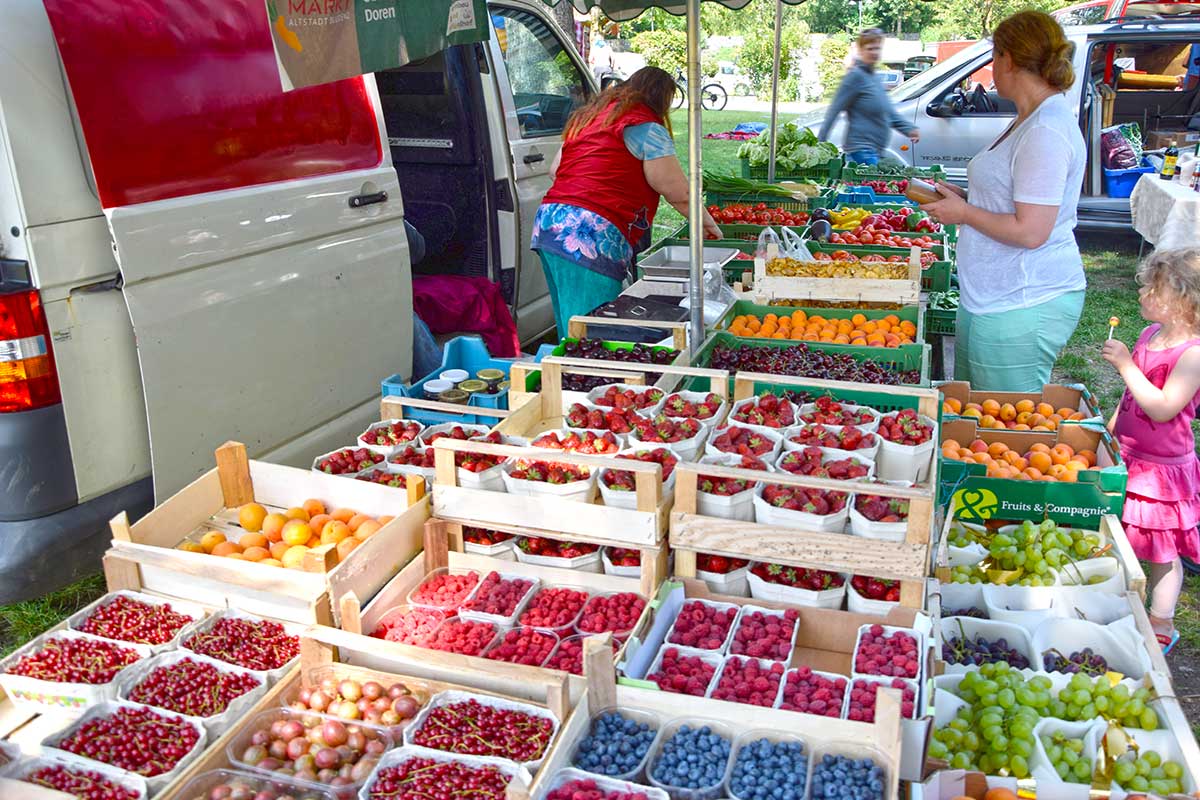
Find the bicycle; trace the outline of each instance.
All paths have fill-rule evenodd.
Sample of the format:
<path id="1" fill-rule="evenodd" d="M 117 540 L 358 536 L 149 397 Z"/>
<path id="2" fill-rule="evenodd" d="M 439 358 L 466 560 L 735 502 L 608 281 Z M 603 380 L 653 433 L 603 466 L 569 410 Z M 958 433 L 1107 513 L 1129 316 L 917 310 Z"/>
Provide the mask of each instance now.
<path id="1" fill-rule="evenodd" d="M 701 103 L 704 110 L 718 111 L 724 109 L 728 101 L 728 91 L 720 84 L 714 82 L 702 85 L 701 96 Z M 677 75 L 675 81 L 677 87 L 672 105 L 675 110 L 683 106 L 687 98 L 688 86 L 687 78 L 682 73 Z"/>

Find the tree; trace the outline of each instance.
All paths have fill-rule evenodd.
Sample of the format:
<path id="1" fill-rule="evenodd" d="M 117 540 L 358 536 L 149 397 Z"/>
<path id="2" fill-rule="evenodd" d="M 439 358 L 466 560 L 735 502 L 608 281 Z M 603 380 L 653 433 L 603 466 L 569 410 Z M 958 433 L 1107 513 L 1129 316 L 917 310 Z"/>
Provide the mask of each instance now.
<path id="1" fill-rule="evenodd" d="M 762 96 L 769 92 L 774 56 L 774 39 L 773 30 L 758 33 L 747 37 L 736 59 L 737 64 L 745 71 L 756 93 Z M 796 96 L 795 79 L 790 75 L 793 56 L 811 46 L 808 26 L 802 21 L 796 21 L 789 24 L 785 23 L 781 37 L 780 55 L 782 87 L 781 98 L 792 99 Z"/>
<path id="2" fill-rule="evenodd" d="M 842 32 L 829 37 L 821 43 L 820 50 L 821 61 L 819 67 L 820 82 L 826 97 L 831 97 L 836 91 L 845 73 L 844 61 L 849 50 L 849 37 Z"/>
<path id="3" fill-rule="evenodd" d="M 906 31 L 921 31 L 932 22 L 938 10 L 933 3 L 922 0 L 873 0 L 865 9 L 864 23 L 874 25 L 897 36 Z"/>
<path id="4" fill-rule="evenodd" d="M 645 57 L 648 65 L 658 67 L 666 71 L 671 75 L 675 75 L 684 70 L 686 66 L 687 48 L 687 39 L 685 31 L 660 29 L 652 31 L 646 30 L 635 35 L 630 43 L 631 48 Z"/>
<path id="5" fill-rule="evenodd" d="M 978 39 L 990 34 L 1003 19 L 1019 11 L 1029 9 L 1050 11 L 1067 4 L 1061 0 L 947 0 L 938 4 L 937 15 L 938 24 L 927 32 L 922 31 L 922 39 L 928 41 L 940 41 L 958 39 Z"/>
<path id="6" fill-rule="evenodd" d="M 839 33 L 847 31 L 856 27 L 858 18 L 858 10 L 856 5 L 848 0 L 809 0 L 799 8 L 811 31 L 819 33 Z"/>
<path id="7" fill-rule="evenodd" d="M 553 11 L 554 17 L 559 26 L 566 34 L 567 40 L 576 44 L 576 33 L 574 16 L 574 12 L 571 4 L 565 0 L 561 0 L 558 4 L 553 7 Z"/>

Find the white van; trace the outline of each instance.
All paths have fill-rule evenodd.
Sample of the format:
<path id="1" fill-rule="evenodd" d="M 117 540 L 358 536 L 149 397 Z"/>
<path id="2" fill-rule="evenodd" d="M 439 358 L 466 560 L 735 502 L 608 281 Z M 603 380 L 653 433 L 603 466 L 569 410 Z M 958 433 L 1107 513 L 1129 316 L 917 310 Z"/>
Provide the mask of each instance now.
<path id="1" fill-rule="evenodd" d="M 84 7 L 62 0 L 9 0 L 0 47 L 0 276 L 0 603 L 38 595 L 95 569 L 108 540 L 107 520 L 121 509 L 140 514 L 211 466 L 214 447 L 231 438 L 246 442 L 254 457 L 306 467 L 314 456 L 349 442 L 376 416 L 380 377 L 412 370 L 412 269 L 404 218 L 423 233 L 429 254 L 416 270 L 485 276 L 501 285 L 525 342 L 553 327 L 552 313 L 540 264 L 529 247 L 533 215 L 546 189 L 566 118 L 597 89 L 583 62 L 538 1 L 489 1 L 493 24 L 505 33 L 392 71 L 287 93 L 281 93 L 262 3 L 213 0 L 178 18 L 152 17 L 120 0 L 94 0 Z"/>

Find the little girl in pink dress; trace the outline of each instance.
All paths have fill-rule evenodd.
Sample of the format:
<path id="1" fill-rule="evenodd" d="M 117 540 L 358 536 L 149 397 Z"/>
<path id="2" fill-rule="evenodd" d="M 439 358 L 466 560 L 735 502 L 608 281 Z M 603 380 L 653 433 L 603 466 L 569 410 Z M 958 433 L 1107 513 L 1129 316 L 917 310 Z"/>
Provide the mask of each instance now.
<path id="1" fill-rule="evenodd" d="M 1118 409 L 1109 425 L 1128 468 L 1127 495 L 1121 520 L 1136 555 L 1150 563 L 1150 622 L 1166 652 L 1179 639 L 1172 620 L 1184 577 L 1181 556 L 1200 561 L 1200 467 L 1191 426 L 1200 402 L 1200 248 L 1156 252 L 1143 263 L 1137 274 L 1142 317 L 1153 323 L 1142 331 L 1131 355 L 1125 344 L 1113 338 L 1104 344 L 1103 355 L 1118 371 L 1127 386 Z"/>

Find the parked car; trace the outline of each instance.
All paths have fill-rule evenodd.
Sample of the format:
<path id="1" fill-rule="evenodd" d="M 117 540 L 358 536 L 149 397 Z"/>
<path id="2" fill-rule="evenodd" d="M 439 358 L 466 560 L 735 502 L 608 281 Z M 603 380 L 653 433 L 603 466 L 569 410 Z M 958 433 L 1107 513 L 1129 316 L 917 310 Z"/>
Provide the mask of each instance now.
<path id="1" fill-rule="evenodd" d="M 1075 83 L 1066 96 L 1078 109 L 1080 126 L 1088 147 L 1088 169 L 1078 208 L 1080 227 L 1123 229 L 1132 225 L 1128 198 L 1108 195 L 1101 164 L 1100 131 L 1104 124 L 1138 123 L 1152 148 L 1171 138 L 1181 147 L 1193 147 L 1200 138 L 1200 132 L 1186 129 L 1186 119 L 1200 111 L 1200 89 L 1177 91 L 1176 80 L 1185 73 L 1192 44 L 1200 41 L 1200 19 L 1181 17 L 1137 20 L 1065 29 L 1074 49 Z M 1014 104 L 997 96 L 990 77 L 992 50 L 990 41 L 980 41 L 907 81 L 890 94 L 900 116 L 912 121 L 922 134 L 916 145 L 895 133 L 886 154 L 891 158 L 915 166 L 943 165 L 951 179 L 965 185 L 967 162 L 998 138 L 1016 116 Z M 1157 81 L 1125 81 L 1115 62 L 1132 63 L 1137 70 L 1155 77 Z M 818 131 L 825 112 L 822 107 L 797 120 Z M 1108 111 L 1097 87 L 1101 84 L 1117 88 Z M 832 129 L 830 140 L 839 144 L 845 137 L 844 118 Z"/>
<path id="2" fill-rule="evenodd" d="M 538 0 L 493 0 L 488 10 L 504 22 L 507 41 L 458 46 L 403 68 L 286 93 L 281 91 L 266 15 L 240 0 L 211 0 L 201 12 L 164 10 L 151 26 L 127 14 L 120 0 L 93 0 L 87 14 L 47 14 L 65 4 L 11 0 L 0 46 L 0 234 L 0 361 L 0 463 L 5 489 L 0 499 L 0 603 L 42 593 L 95 569 L 109 539 L 107 521 L 122 509 L 136 516 L 210 468 L 214 449 L 229 438 L 245 442 L 255 458 L 307 467 L 315 456 L 351 441 L 377 416 L 380 377 L 410 371 L 412 344 L 411 266 L 404 219 L 425 234 L 430 269 L 488 276 L 505 290 L 523 338 L 534 339 L 554 325 L 541 265 L 528 247 L 534 213 L 550 183 L 549 173 L 568 114 L 597 90 L 589 72 Z"/>
<path id="3" fill-rule="evenodd" d="M 903 82 L 904 78 L 902 70 L 887 68 L 877 68 L 875 71 L 882 83 L 885 89 L 889 91 L 896 88 Z"/>

